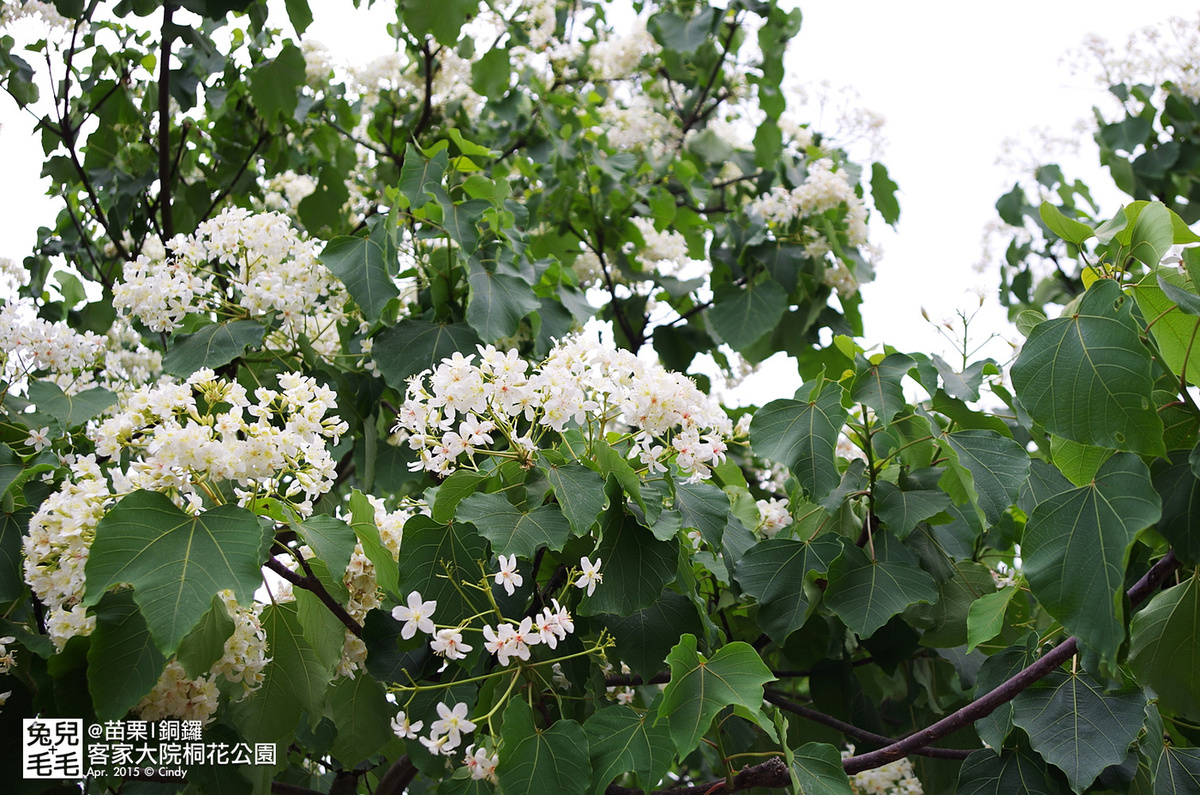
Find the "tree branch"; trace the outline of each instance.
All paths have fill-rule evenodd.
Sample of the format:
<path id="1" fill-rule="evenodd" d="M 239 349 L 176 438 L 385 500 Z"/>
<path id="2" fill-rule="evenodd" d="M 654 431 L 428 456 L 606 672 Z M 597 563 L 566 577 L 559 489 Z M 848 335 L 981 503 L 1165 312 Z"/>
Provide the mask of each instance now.
<path id="1" fill-rule="evenodd" d="M 373 795 L 400 795 L 415 776 L 418 771 L 407 755 L 403 755 L 392 764 L 381 779 Z"/>
<path id="2" fill-rule="evenodd" d="M 706 795 L 751 789 L 756 787 L 771 788 L 787 787 L 791 785 L 790 774 L 786 765 L 779 757 L 773 757 L 757 765 L 744 767 L 734 776 L 730 787 L 724 778 L 697 785 L 685 785 L 653 791 L 652 795 Z M 644 795 L 644 791 L 610 784 L 605 791 L 606 795 Z"/>
<path id="3" fill-rule="evenodd" d="M 307 565 L 306 561 L 300 556 L 301 565 L 305 567 L 307 574 L 302 577 L 272 556 L 268 558 L 265 564 L 267 568 L 274 572 L 294 586 L 308 591 L 316 595 L 330 610 L 352 633 L 361 638 L 363 630 L 362 626 L 349 615 L 344 608 L 328 591 Z"/>
<path id="4" fill-rule="evenodd" d="M 990 714 L 999 706 L 1009 701 L 1025 689 L 1057 668 L 1077 653 L 1078 639 L 1071 637 L 987 694 L 941 720 L 903 739 L 878 750 L 848 758 L 843 765 L 846 772 L 851 774 L 875 768 L 897 760 Z M 1171 551 L 1157 563 L 1128 591 L 1127 595 L 1133 605 L 1140 604 L 1180 564 Z"/>
<path id="5" fill-rule="evenodd" d="M 163 4 L 162 38 L 160 54 L 158 90 L 159 140 L 158 150 L 159 160 L 159 201 L 163 235 L 168 239 L 174 237 L 174 228 L 171 203 L 171 156 L 169 143 L 170 121 L 169 93 L 170 59 L 170 48 L 173 36 L 172 18 L 176 7 L 171 1 Z"/>

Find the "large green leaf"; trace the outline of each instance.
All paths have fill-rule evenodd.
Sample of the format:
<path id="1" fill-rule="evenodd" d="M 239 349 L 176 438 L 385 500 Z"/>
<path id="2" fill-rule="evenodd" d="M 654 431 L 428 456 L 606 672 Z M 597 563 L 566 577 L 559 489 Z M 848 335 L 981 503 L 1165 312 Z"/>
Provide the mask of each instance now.
<path id="1" fill-rule="evenodd" d="M 831 536 L 827 535 L 808 543 L 785 539 L 772 539 L 761 541 L 751 547 L 735 565 L 733 575 L 744 591 L 755 598 L 759 605 L 758 620 L 764 631 L 779 644 L 783 644 L 789 634 L 800 628 L 807 618 L 810 605 L 808 588 L 814 588 L 815 584 L 807 582 L 826 572 L 830 564 L 842 551 L 840 543 Z"/>
<path id="2" fill-rule="evenodd" d="M 825 591 L 825 605 L 861 638 L 867 638 L 892 617 L 914 604 L 921 602 L 932 604 L 937 602 L 938 590 L 931 576 L 917 566 L 901 562 L 872 560 L 862 550 L 850 543 L 843 543 L 843 553 L 830 564 L 827 575 L 828 585 Z"/>
<path id="3" fill-rule="evenodd" d="M 1194 573 L 1186 582 L 1156 594 L 1146 607 L 1134 615 L 1131 626 L 1130 663 L 1140 680 L 1153 689 L 1159 697 L 1160 706 L 1175 714 L 1200 718 L 1200 577 Z"/>
<path id="4" fill-rule="evenodd" d="M 25 586 L 22 571 L 22 537 L 34 512 L 32 508 L 22 508 L 10 513 L 0 510 L 0 602 L 7 602 L 18 598 Z"/>
<path id="5" fill-rule="evenodd" d="M 969 606 L 967 618 L 967 653 L 980 644 L 990 640 L 1000 634 L 1005 624 L 1005 618 L 1009 604 L 1018 592 L 1017 587 L 1008 587 L 998 591 L 981 595 Z"/>
<path id="6" fill-rule="evenodd" d="M 261 688 L 244 700 L 232 702 L 230 706 L 233 719 L 243 737 L 250 743 L 278 741 L 285 742 L 298 725 L 302 712 L 306 712 L 314 724 L 324 710 L 332 669 L 321 662 L 304 636 L 294 603 L 275 603 L 266 607 L 261 616 L 261 624 L 265 632 L 271 660 L 263 671 L 264 679 Z"/>
<path id="7" fill-rule="evenodd" d="M 473 352 L 480 339 L 469 325 L 464 323 L 438 324 L 425 321 L 405 319 L 375 335 L 372 357 L 386 382 L 394 388 L 402 391 L 407 388 L 406 381 L 410 376 L 435 367 L 445 358 L 449 358 L 455 352 Z"/>
<path id="8" fill-rule="evenodd" d="M 703 540 L 715 549 L 721 547 L 726 529 L 738 521 L 731 512 L 729 496 L 721 489 L 711 483 L 690 483 L 683 481 L 676 484 L 676 496 L 675 507 L 681 515 L 681 527 L 685 529 L 693 528 L 699 531 Z"/>
<path id="9" fill-rule="evenodd" d="M 48 424 L 66 431 L 78 426 L 95 417 L 105 409 L 117 402 L 117 395 L 100 387 L 93 388 L 68 396 L 52 381 L 30 381 L 28 387 L 28 399 L 37 409 L 37 415 L 48 418 Z"/>
<path id="10" fill-rule="evenodd" d="M 515 334 L 523 317 L 539 309 L 540 303 L 531 286 L 521 278 L 487 270 L 473 259 L 469 264 L 469 276 L 470 296 L 466 317 L 468 322 L 479 334 L 484 341 L 491 342 Z"/>
<path id="11" fill-rule="evenodd" d="M 776 327 L 788 304 L 786 290 L 772 279 L 767 279 L 763 282 L 742 288 L 727 284 L 715 290 L 713 306 L 706 313 L 712 329 L 732 348 L 741 352 Z"/>
<path id="12" fill-rule="evenodd" d="M 1051 778 L 1044 762 L 1036 755 L 1024 748 L 1012 749 L 1005 748 L 998 754 L 991 750 L 980 750 L 971 754 L 963 764 L 959 773 L 957 795 L 1057 795 L 1060 791 Z"/>
<path id="13" fill-rule="evenodd" d="M 585 535 L 595 523 L 605 504 L 604 479 L 594 471 L 577 463 L 566 463 L 561 465 L 551 464 L 545 468 L 545 476 L 552 486 L 555 498 L 576 535 Z"/>
<path id="14" fill-rule="evenodd" d="M 1165 747 L 1154 774 L 1154 795 L 1194 795 L 1200 791 L 1200 748 L 1180 748 L 1169 745 Z"/>
<path id="15" fill-rule="evenodd" d="M 258 347 L 262 345 L 265 329 L 260 323 L 250 320 L 239 320 L 208 325 L 189 335 L 180 335 L 173 338 L 171 348 L 163 359 L 163 369 L 171 374 L 185 378 L 203 367 L 215 369 L 224 366 L 243 354 L 248 347 Z"/>
<path id="16" fill-rule="evenodd" d="M 589 742 L 582 726 L 573 720 L 560 720 L 548 729 L 538 728 L 531 709 L 523 698 L 513 698 L 504 712 L 500 761 L 497 770 L 500 791 L 506 795 L 517 795 L 527 793 L 556 793 L 582 795 L 588 791 L 592 776 Z"/>
<path id="17" fill-rule="evenodd" d="M 1076 486 L 1083 486 L 1094 478 L 1102 465 L 1115 451 L 1083 444 L 1051 435 L 1050 440 L 1051 456 L 1055 466 Z"/>
<path id="18" fill-rule="evenodd" d="M 1171 214 L 1162 202 L 1147 202 L 1137 214 L 1129 231 L 1129 254 L 1151 269 L 1157 267 L 1163 256 L 1173 243 L 1174 235 Z M 1132 205 L 1125 209 L 1128 216 L 1134 208 Z"/>
<path id="19" fill-rule="evenodd" d="M 262 581 L 260 567 L 272 538 L 271 529 L 260 523 L 255 515 L 235 505 L 223 505 L 195 516 L 185 513 L 163 494 L 138 490 L 118 502 L 98 524 L 86 568 L 87 586 L 85 605 L 97 604 L 107 588 L 124 582 L 133 585 L 135 598 L 160 650 L 170 656 L 208 608 L 212 595 L 224 589 L 232 589 L 239 603 L 249 604 Z"/>
<path id="20" fill-rule="evenodd" d="M 1053 433 L 1081 443 L 1159 456 L 1165 452 L 1162 440 L 1163 426 L 1150 399 L 1152 391 L 1151 355 L 1139 338 L 1141 327 L 1131 312 L 1132 304 L 1114 280 L 1102 279 L 1092 285 L 1071 315 L 1044 322 L 1033 329 L 1012 369 L 1012 379 L 1019 399 L 1032 418 Z"/>
<path id="21" fill-rule="evenodd" d="M 324 248 L 319 259 L 344 285 L 369 322 L 376 322 L 388 301 L 399 296 L 399 291 L 389 276 L 387 264 L 387 219 L 372 228 L 368 237 L 339 236 L 332 239 Z"/>
<path id="22" fill-rule="evenodd" d="M 793 791 L 798 795 L 855 795 L 848 778 L 842 767 L 840 752 L 833 746 L 825 743 L 809 742 L 793 751 L 790 771 L 793 782 Z"/>
<path id="23" fill-rule="evenodd" d="M 827 383 L 817 397 L 809 400 L 773 400 L 756 412 L 750 425 L 750 439 L 755 454 L 783 464 L 788 467 L 813 500 L 818 501 L 839 485 L 841 478 L 836 463 L 835 451 L 838 437 L 848 415 L 841 403 L 841 386 Z M 813 386 L 811 382 L 800 389 L 802 393 Z"/>
<path id="24" fill-rule="evenodd" d="M 354 551 L 357 541 L 354 529 L 344 521 L 328 515 L 315 515 L 298 524 L 299 534 L 320 560 L 324 561 L 331 572 L 339 575 L 346 570 Z M 389 553 L 387 563 L 394 569 Z"/>
<path id="25" fill-rule="evenodd" d="M 605 513 L 602 538 L 595 555 L 603 561 L 602 567 L 603 583 L 597 587 L 593 595 L 581 604 L 578 612 L 582 615 L 605 613 L 628 615 L 654 604 L 665 586 L 675 578 L 679 555 L 679 545 L 676 539 L 660 541 L 618 502 Z"/>
<path id="26" fill-rule="evenodd" d="M 1164 286 L 1173 287 L 1168 281 L 1160 281 L 1159 272 L 1150 272 L 1137 284 L 1129 287 L 1143 316 L 1149 321 L 1149 328 L 1165 364 L 1173 373 L 1192 384 L 1200 384 L 1200 318 L 1187 311 L 1192 306 L 1178 303 L 1164 292 Z"/>
<path id="27" fill-rule="evenodd" d="M 709 659 L 697 652 L 697 641 L 694 635 L 684 634 L 668 656 L 672 677 L 663 692 L 659 721 L 666 720 L 676 748 L 682 756 L 696 748 L 708 730 L 714 717 L 727 706 L 740 707 L 751 720 L 757 719 L 764 728 L 771 725 L 762 712 L 763 685 L 775 678 L 752 646 L 742 642 L 732 642 L 724 646 Z"/>
<path id="28" fill-rule="evenodd" d="M 448 526 L 417 514 L 406 523 L 399 586 L 399 592 L 405 595 L 413 591 L 419 592 L 425 600 L 437 600 L 436 621 L 457 621 L 462 617 L 472 615 L 489 607 L 486 598 L 476 590 L 460 588 L 459 581 L 477 581 L 480 577 L 479 561 L 489 559 L 488 545 L 469 524 L 456 522 Z"/>
<path id="29" fill-rule="evenodd" d="M 889 424 L 893 417 L 905 407 L 905 401 L 902 384 L 902 379 L 917 362 L 905 354 L 891 353 L 874 365 L 861 357 L 855 362 L 858 373 L 851 389 L 851 398 L 857 403 L 865 404 L 874 410 L 877 416 L 885 425 Z"/>
<path id="30" fill-rule="evenodd" d="M 341 678 L 330 690 L 328 696 L 331 715 L 337 731 L 332 750 L 333 755 L 346 767 L 350 768 L 379 751 L 393 736 L 390 726 L 394 708 L 388 702 L 384 688 L 367 674 L 359 672 L 354 678 Z"/>
<path id="31" fill-rule="evenodd" d="M 414 145 L 409 143 L 406 147 L 399 188 L 408 200 L 412 210 L 420 209 L 433 198 L 434 189 L 441 185 L 448 163 L 448 153 L 444 148 L 429 159 L 424 158 Z"/>
<path id="32" fill-rule="evenodd" d="M 1159 519 L 1160 501 L 1151 484 L 1149 473 L 1141 459 L 1129 452 L 1110 457 L 1092 482 L 1051 497 L 1036 506 L 1027 524 L 1022 544 L 1024 570 L 1033 594 L 1046 610 L 1086 644 L 1112 658 L 1124 639 L 1124 578 L 1129 549 L 1137 533 Z"/>
<path id="33" fill-rule="evenodd" d="M 694 603 L 685 595 L 666 589 L 654 604 L 625 616 L 608 616 L 605 620 L 617 643 L 616 650 L 620 659 L 629 665 L 634 673 L 642 676 L 646 680 L 665 669 L 667 654 L 674 645 L 678 636 L 683 633 L 698 633 L 702 631 L 700 616 Z"/>
<path id="34" fill-rule="evenodd" d="M 593 774 L 593 795 L 600 795 L 615 778 L 626 773 L 635 773 L 647 791 L 665 775 L 676 754 L 666 725 L 656 725 L 657 709 L 642 714 L 627 706 L 614 706 L 598 710 L 582 726 L 588 737 L 591 767 Z"/>
<path id="35" fill-rule="evenodd" d="M 943 491 L 935 489 L 920 489 L 904 491 L 894 484 L 886 481 L 877 482 L 874 496 L 876 512 L 885 525 L 900 539 L 904 539 L 918 523 L 950 508 L 953 503 L 950 497 Z"/>
<path id="36" fill-rule="evenodd" d="M 561 550 L 570 535 L 570 524 L 557 505 L 545 504 L 527 512 L 517 509 L 501 494 L 474 493 L 459 504 L 456 514 L 458 521 L 474 523 L 480 534 L 490 541 L 496 555 L 516 555 L 531 559 L 539 547 L 545 546 L 554 551 Z"/>
<path id="37" fill-rule="evenodd" d="M 1078 245 L 1091 238 L 1095 234 L 1092 227 L 1064 215 L 1059 209 L 1049 202 L 1043 202 L 1039 209 L 1039 214 L 1042 220 L 1050 230 L 1064 240 Z"/>
<path id="38" fill-rule="evenodd" d="M 236 626 L 221 596 L 214 594 L 209 608 L 194 628 L 181 642 L 176 653 L 176 659 L 183 667 L 189 677 L 198 678 L 208 672 L 215 663 L 223 657 L 225 644 L 235 630 Z"/>
<path id="39" fill-rule="evenodd" d="M 263 63 L 251 71 L 249 83 L 250 95 L 258 112 L 272 130 L 278 130 L 281 119 L 290 118 L 296 110 L 300 96 L 299 87 L 305 84 L 305 59 L 299 48 L 290 41 L 285 41 L 284 46 L 277 57 Z"/>
<path id="40" fill-rule="evenodd" d="M 478 472 L 467 469 L 459 469 L 454 472 L 438 486 L 430 514 L 436 522 L 447 523 L 454 519 L 458 505 L 467 497 L 475 493 L 483 483 L 491 477 L 490 473 Z"/>
<path id="41" fill-rule="evenodd" d="M 1151 466 L 1152 479 L 1155 491 L 1160 495 L 1162 502 L 1162 515 L 1156 528 L 1170 543 L 1177 557 L 1186 563 L 1195 564 L 1200 563 L 1200 534 L 1193 530 L 1200 525 L 1200 480 L 1196 476 L 1187 454 L 1182 451 L 1172 451 L 1167 459 L 1156 459 Z"/>
<path id="42" fill-rule="evenodd" d="M 88 685 L 98 721 L 119 720 L 145 695 L 153 688 L 166 663 L 166 659 L 154 644 L 145 621 L 134 602 L 132 593 L 126 590 L 105 594 L 96 607 L 96 624 L 88 651 Z"/>
<path id="43" fill-rule="evenodd" d="M 1030 457 L 1024 448 L 1014 440 L 990 430 L 965 430 L 943 435 L 958 460 L 953 464 L 969 472 L 968 490 L 974 492 L 975 500 L 989 524 L 994 524 L 1016 501 L 1030 470 Z"/>
<path id="44" fill-rule="evenodd" d="M 1141 729 L 1147 700 L 1142 689 L 1133 688 L 1111 691 L 1084 673 L 1069 674 L 1056 671 L 1020 693 L 1013 701 L 1013 723 L 1026 731 L 1034 750 L 1065 773 L 1074 791 L 1081 792 L 1090 785 L 1104 768 L 1121 763 L 1126 757 L 1129 747 Z"/>

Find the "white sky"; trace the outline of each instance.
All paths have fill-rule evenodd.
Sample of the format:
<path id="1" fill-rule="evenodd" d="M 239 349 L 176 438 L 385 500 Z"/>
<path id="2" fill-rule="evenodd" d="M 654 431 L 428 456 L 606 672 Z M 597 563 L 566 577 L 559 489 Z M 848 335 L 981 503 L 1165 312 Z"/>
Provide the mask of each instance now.
<path id="1" fill-rule="evenodd" d="M 1135 4 L 1013 0 L 1000 5 L 938 1 L 899 3 L 882 0 L 818 0 L 801 4 L 805 19 L 790 56 L 789 81 L 852 86 L 861 96 L 862 106 L 885 116 L 885 147 L 879 155 L 901 190 L 901 220 L 895 233 L 885 227 L 872 230 L 872 239 L 885 249 L 875 282 L 864 287 L 865 346 L 886 342 L 902 350 L 949 353 L 948 346 L 920 316 L 922 305 L 935 320 L 978 306 L 980 292 L 987 298 L 977 324 L 979 340 L 996 330 L 1014 339 L 996 299 L 997 274 L 977 272 L 984 226 L 995 218 L 994 201 L 1011 187 L 1016 175 L 996 161 L 1006 139 L 1016 138 L 1037 149 L 1033 128 L 1046 128 L 1054 135 L 1071 136 L 1076 121 L 1091 117 L 1091 106 L 1106 103 L 1103 91 L 1086 75 L 1073 75 L 1063 58 L 1093 32 L 1121 46 L 1133 30 L 1177 16 L 1196 19 L 1196 4 L 1173 0 L 1142 0 Z M 37 225 L 51 223 L 55 210 L 37 179 L 43 156 L 28 119 L 4 96 L 0 97 L 0 145 L 6 189 L 0 192 L 0 255 L 20 260 L 33 245 Z M 365 62 L 370 49 L 363 22 L 350 22 L 349 0 L 311 0 L 317 18 L 309 33 L 327 44 L 338 57 Z M 1092 186 L 1106 213 L 1115 212 L 1120 199 L 1097 164 L 1094 145 L 1083 140 L 1078 160 L 1060 159 L 1068 178 L 1081 177 Z M 797 382 L 773 368 L 749 382 L 757 403 L 790 393 Z M 1011 354 L 1007 345 L 993 345 L 987 353 L 1003 361 Z M 389 3 L 379 2 L 373 13 L 384 14 Z"/>

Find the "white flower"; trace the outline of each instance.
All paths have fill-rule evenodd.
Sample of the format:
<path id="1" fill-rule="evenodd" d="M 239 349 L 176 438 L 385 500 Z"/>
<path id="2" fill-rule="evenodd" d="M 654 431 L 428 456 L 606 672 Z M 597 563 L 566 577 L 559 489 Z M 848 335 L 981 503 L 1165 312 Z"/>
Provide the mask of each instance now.
<path id="1" fill-rule="evenodd" d="M 442 629 L 437 631 L 434 639 L 431 644 L 432 650 L 437 654 L 441 655 L 450 660 L 464 659 L 467 652 L 472 651 L 473 646 L 464 643 L 461 632 L 453 629 Z"/>
<path id="2" fill-rule="evenodd" d="M 461 735 L 475 730 L 476 724 L 468 719 L 468 705 L 464 702 L 459 702 L 452 708 L 447 707 L 444 703 L 438 703 L 436 707 L 440 718 L 432 723 L 430 732 L 434 735 L 447 734 L 447 741 L 444 746 L 445 752 L 454 749 L 461 743 Z"/>
<path id="3" fill-rule="evenodd" d="M 599 557 L 593 565 L 587 556 L 580 559 L 581 575 L 574 585 L 579 588 L 587 588 L 587 595 L 592 596 L 596 585 L 602 581 L 602 575 L 599 569 L 602 561 Z"/>
<path id="4" fill-rule="evenodd" d="M 437 605 L 436 601 L 423 601 L 419 592 L 414 591 L 407 596 L 407 606 L 398 606 L 392 609 L 392 615 L 396 620 L 405 622 L 401 632 L 401 638 L 408 639 L 413 637 L 418 629 L 427 634 L 433 634 L 436 628 L 432 621 L 431 616 Z"/>
<path id="5" fill-rule="evenodd" d="M 50 445 L 49 432 L 49 427 L 43 427 L 36 430 L 31 431 L 28 437 L 24 440 L 24 444 L 35 447 L 34 448 L 38 453 Z"/>
<path id="6" fill-rule="evenodd" d="M 523 583 L 523 577 L 516 570 L 516 558 L 514 553 L 506 558 L 502 555 L 498 558 L 500 570 L 494 577 L 496 585 L 502 585 L 509 596 L 513 595 L 516 587 L 520 587 Z"/>
<path id="7" fill-rule="evenodd" d="M 402 739 L 415 739 L 423 726 L 423 721 L 410 722 L 409 718 L 404 711 L 400 711 L 391 721 L 391 727 L 396 736 Z"/>
<path id="8" fill-rule="evenodd" d="M 470 771 L 473 780 L 485 780 L 493 783 L 497 781 L 495 770 L 498 763 L 498 756 L 490 755 L 484 749 L 480 748 L 471 753 L 473 746 L 469 746 L 463 763 Z"/>

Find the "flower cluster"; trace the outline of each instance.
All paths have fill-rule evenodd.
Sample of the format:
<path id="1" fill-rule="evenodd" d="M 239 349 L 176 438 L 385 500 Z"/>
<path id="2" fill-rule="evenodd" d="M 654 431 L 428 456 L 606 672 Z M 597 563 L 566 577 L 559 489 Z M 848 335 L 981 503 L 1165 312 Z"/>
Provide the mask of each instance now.
<path id="1" fill-rule="evenodd" d="M 665 471 L 665 461 L 673 458 L 679 469 L 698 480 L 722 460 L 733 425 L 719 405 L 703 393 L 685 376 L 645 362 L 629 352 L 608 349 L 589 337 L 579 336 L 559 342 L 534 371 L 511 350 L 507 355 L 490 346 L 479 348 L 479 365 L 474 364 L 475 355 L 454 354 L 434 369 L 412 379 L 395 430 L 409 433 L 409 445 L 422 456 L 414 466 L 447 476 L 464 463 L 472 467 L 477 454 L 501 455 L 531 464 L 537 453 L 537 439 L 548 430 L 559 432 L 577 426 L 597 435 L 617 427 L 628 428 L 635 444 L 632 452 L 651 473 Z M 497 449 L 502 438 L 507 449 Z"/>
<path id="2" fill-rule="evenodd" d="M 916 776 L 911 762 L 904 758 L 877 768 L 860 772 L 850 777 L 851 790 L 857 795 L 923 795 L 923 789 L 919 780 Z M 854 755 L 856 746 L 850 744 L 840 753 L 843 760 Z"/>
<path id="3" fill-rule="evenodd" d="M 144 720 L 153 721 L 169 718 L 209 722 L 218 707 L 219 693 L 215 676 L 210 674 L 202 676 L 194 680 L 189 678 L 182 664 L 172 659 L 167 665 L 150 693 L 143 697 L 132 710 Z"/>
<path id="4" fill-rule="evenodd" d="M 349 426 L 337 416 L 324 416 L 336 404 L 334 392 L 309 377 L 287 372 L 278 377 L 279 390 L 256 388 L 253 402 L 239 383 L 218 377 L 208 368 L 200 369 L 181 384 L 170 383 L 141 388 L 122 401 L 121 411 L 101 423 L 93 434 L 98 456 L 132 455 L 127 472 L 114 474 L 114 481 L 123 492 L 141 488 L 173 494 L 194 511 L 203 506 L 203 496 L 213 497 L 206 484 L 218 481 L 234 481 L 240 505 L 271 496 L 284 500 L 302 517 L 312 513 L 312 501 L 330 489 L 335 475 L 333 460 L 325 446 L 328 439 L 335 443 Z"/>
<path id="5" fill-rule="evenodd" d="M 439 718 L 431 723 L 429 737 L 421 737 L 419 733 L 423 727 L 424 721 L 411 721 L 403 710 L 398 712 L 391 722 L 391 727 L 396 736 L 402 739 L 418 739 L 433 754 L 451 755 L 461 744 L 464 734 L 468 734 L 476 729 L 476 724 L 468 718 L 468 705 L 464 702 L 457 702 L 454 707 L 449 707 L 444 703 L 438 703 L 436 707 Z M 472 745 L 467 748 L 468 759 L 477 756 L 471 753 Z M 486 759 L 491 762 L 490 767 L 494 770 L 494 760 Z M 486 760 L 476 759 L 476 765 Z M 465 762 L 469 767 L 471 762 Z M 476 776 L 477 779 L 485 776 Z"/>
<path id="6" fill-rule="evenodd" d="M 339 348 L 336 327 L 347 320 L 344 307 L 348 298 L 340 282 L 318 261 L 316 241 L 302 239 L 284 215 L 272 212 L 255 214 L 241 208 L 228 208 L 216 217 L 202 223 L 191 236 L 178 235 L 167 244 L 171 252 L 160 259 L 146 253 L 125 265 L 122 281 L 114 286 L 114 306 L 158 332 L 176 329 L 186 314 L 219 312 L 232 317 L 254 317 L 276 312 L 282 325 L 282 333 L 289 341 L 307 333 L 317 351 L 330 355 Z"/>
<path id="7" fill-rule="evenodd" d="M 757 529 L 767 538 L 771 538 L 778 534 L 780 530 L 792 523 L 793 519 L 789 512 L 787 499 L 771 499 L 769 500 L 757 500 L 757 505 L 761 518 Z"/>

